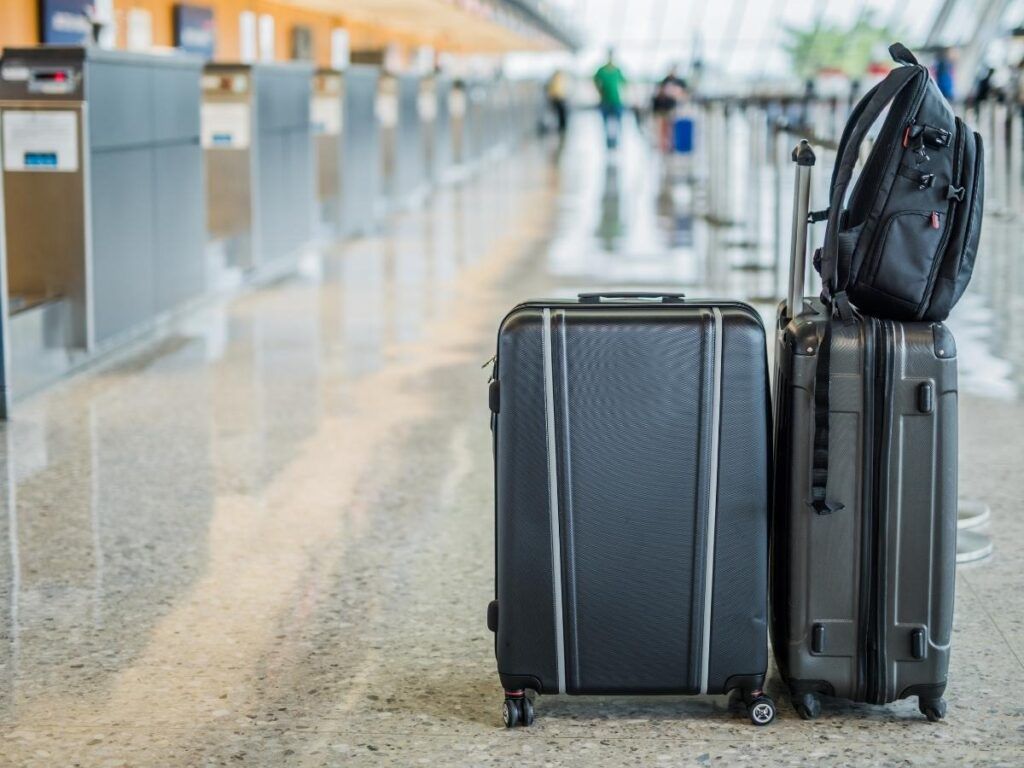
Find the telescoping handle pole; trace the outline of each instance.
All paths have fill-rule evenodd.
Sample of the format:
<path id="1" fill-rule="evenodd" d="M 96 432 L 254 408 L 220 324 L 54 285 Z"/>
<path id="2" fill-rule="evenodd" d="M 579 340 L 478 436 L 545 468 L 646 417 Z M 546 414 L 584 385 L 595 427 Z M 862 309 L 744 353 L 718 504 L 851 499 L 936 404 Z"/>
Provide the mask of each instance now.
<path id="1" fill-rule="evenodd" d="M 803 301 L 808 237 L 811 178 L 811 171 L 816 159 L 811 145 L 804 139 L 792 151 L 792 158 L 796 165 L 792 227 L 792 244 L 790 264 L 790 281 L 786 307 L 789 317 L 795 317 L 800 311 Z"/>

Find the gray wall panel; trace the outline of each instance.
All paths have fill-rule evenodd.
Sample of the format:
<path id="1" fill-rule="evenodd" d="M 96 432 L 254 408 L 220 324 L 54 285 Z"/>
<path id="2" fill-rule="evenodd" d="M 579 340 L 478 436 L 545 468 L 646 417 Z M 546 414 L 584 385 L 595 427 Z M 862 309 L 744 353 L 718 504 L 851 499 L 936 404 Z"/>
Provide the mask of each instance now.
<path id="1" fill-rule="evenodd" d="M 442 179 L 452 163 L 452 148 L 451 115 L 449 101 L 451 97 L 451 82 L 440 78 L 435 83 L 436 105 L 436 114 L 433 127 L 432 142 L 433 140 L 431 176 L 436 181 Z"/>
<path id="2" fill-rule="evenodd" d="M 179 67 L 153 67 L 152 73 L 154 128 L 155 141 L 189 140 L 199 136 L 201 91 L 200 90 L 200 69 L 198 64 L 193 68 Z"/>
<path id="3" fill-rule="evenodd" d="M 396 127 L 395 167 L 395 194 L 399 199 L 406 198 L 420 189 L 425 181 L 425 161 L 421 119 L 419 113 L 419 95 L 421 80 L 418 76 L 406 75 L 398 78 L 398 123 Z"/>
<path id="4" fill-rule="evenodd" d="M 310 117 L 310 104 L 312 88 L 312 70 L 310 66 L 254 66 L 256 95 L 254 153 L 257 211 L 254 223 L 257 229 L 255 263 L 257 267 L 293 254 L 311 237 L 314 196 L 312 137 Z"/>
<path id="5" fill-rule="evenodd" d="M 205 239 L 205 194 L 202 149 L 197 142 L 164 146 L 154 149 L 154 193 L 155 219 L 154 224 L 156 299 L 158 311 L 169 311 L 184 302 L 200 297 L 205 289 L 204 243 Z"/>
<path id="6" fill-rule="evenodd" d="M 380 187 L 380 150 L 379 127 L 376 114 L 376 100 L 379 77 L 379 68 L 363 65 L 353 65 L 346 69 L 344 95 L 343 168 L 340 193 L 342 230 L 344 234 L 371 232 L 375 225 L 375 203 Z"/>
<path id="7" fill-rule="evenodd" d="M 289 201 L 291 208 L 291 222 L 289 230 L 291 235 L 293 248 L 301 247 L 312 235 L 312 227 L 315 211 L 315 183 L 313 166 L 315 155 L 313 149 L 310 127 L 308 123 L 303 129 L 290 132 L 287 136 L 286 149 L 286 158 L 292 181 Z"/>
<path id="8" fill-rule="evenodd" d="M 86 86 L 91 144 L 94 149 L 102 149 L 120 146 L 140 145 L 152 141 L 154 136 L 154 117 L 152 109 L 152 71 L 150 67 L 140 64 L 109 61 L 90 61 L 86 68 Z"/>
<path id="9" fill-rule="evenodd" d="M 93 242 L 93 264 L 92 275 L 95 337 L 98 344 L 152 318 L 156 312 L 153 224 L 152 152 L 147 148 L 106 152 L 93 152 L 91 157 Z"/>

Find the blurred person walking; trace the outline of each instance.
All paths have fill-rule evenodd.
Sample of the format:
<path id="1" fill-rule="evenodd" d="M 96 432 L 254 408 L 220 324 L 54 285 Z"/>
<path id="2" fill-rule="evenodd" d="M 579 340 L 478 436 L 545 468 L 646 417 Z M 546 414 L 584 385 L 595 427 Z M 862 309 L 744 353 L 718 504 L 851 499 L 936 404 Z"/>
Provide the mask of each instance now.
<path id="1" fill-rule="evenodd" d="M 567 130 L 568 110 L 568 93 L 569 87 L 568 78 L 564 70 L 558 69 L 550 77 L 546 85 L 546 95 L 550 106 L 556 117 L 558 135 L 563 136 Z"/>
<path id="2" fill-rule="evenodd" d="M 944 97 L 949 101 L 953 101 L 954 93 L 954 75 L 953 54 L 952 49 L 947 47 L 940 50 L 937 56 L 934 67 L 934 78 L 937 86 Z"/>
<path id="3" fill-rule="evenodd" d="M 609 48 L 606 62 L 595 72 L 594 83 L 599 95 L 600 107 L 604 125 L 607 147 L 612 150 L 617 147 L 621 129 L 621 121 L 623 109 L 623 102 L 622 91 L 627 80 L 614 61 L 614 50 Z"/>
<path id="4" fill-rule="evenodd" d="M 677 68 L 673 65 L 664 79 L 660 81 L 655 91 L 652 103 L 658 134 L 659 147 L 663 153 L 671 153 L 674 148 L 674 123 L 677 109 L 687 98 L 687 82 L 677 75 Z"/>

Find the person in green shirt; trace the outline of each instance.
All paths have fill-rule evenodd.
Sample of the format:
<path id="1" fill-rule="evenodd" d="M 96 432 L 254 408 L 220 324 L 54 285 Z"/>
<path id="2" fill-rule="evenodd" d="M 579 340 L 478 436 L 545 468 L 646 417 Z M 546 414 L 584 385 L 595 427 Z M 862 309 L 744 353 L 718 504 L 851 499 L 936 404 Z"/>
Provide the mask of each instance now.
<path id="1" fill-rule="evenodd" d="M 609 48 L 607 60 L 596 72 L 594 76 L 594 83 L 599 95 L 600 108 L 604 124 L 607 148 L 613 149 L 617 146 L 621 127 L 621 120 L 623 109 L 623 97 L 622 90 L 627 80 L 614 61 L 614 51 Z"/>

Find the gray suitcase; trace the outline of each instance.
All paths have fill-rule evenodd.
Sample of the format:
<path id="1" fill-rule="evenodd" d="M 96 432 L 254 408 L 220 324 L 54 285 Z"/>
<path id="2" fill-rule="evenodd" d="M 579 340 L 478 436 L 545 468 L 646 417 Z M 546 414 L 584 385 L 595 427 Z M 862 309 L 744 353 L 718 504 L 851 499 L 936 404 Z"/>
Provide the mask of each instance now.
<path id="1" fill-rule="evenodd" d="M 774 718 L 774 703 L 761 692 L 767 665 L 767 573 L 770 466 L 770 402 L 764 326 L 754 309 L 736 302 L 691 301 L 678 295 L 617 294 L 610 296 L 582 295 L 579 301 L 535 301 L 518 306 L 502 321 L 490 395 L 495 452 L 496 598 L 487 611 L 505 697 L 503 717 L 507 726 L 533 722 L 533 699 L 525 694 L 690 694 L 743 692 L 752 722 L 761 726 Z"/>
<path id="2" fill-rule="evenodd" d="M 952 626 L 957 518 L 957 365 L 954 338 L 942 323 L 890 321 L 858 316 L 850 321 L 832 320 L 829 346 L 829 311 L 816 299 L 801 299 L 806 247 L 807 193 L 813 154 L 805 141 L 793 153 L 798 163 L 790 298 L 780 308 L 774 385 L 775 471 L 771 566 L 771 624 L 774 655 L 801 717 L 812 718 L 820 712 L 820 694 L 879 705 L 915 695 L 929 721 L 943 718 Z M 830 353 L 827 389 L 817 383 L 818 357 Z M 789 307 L 800 307 L 794 318 Z"/>

